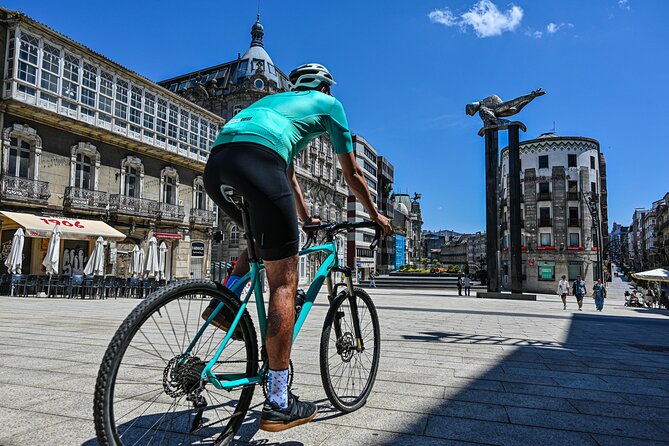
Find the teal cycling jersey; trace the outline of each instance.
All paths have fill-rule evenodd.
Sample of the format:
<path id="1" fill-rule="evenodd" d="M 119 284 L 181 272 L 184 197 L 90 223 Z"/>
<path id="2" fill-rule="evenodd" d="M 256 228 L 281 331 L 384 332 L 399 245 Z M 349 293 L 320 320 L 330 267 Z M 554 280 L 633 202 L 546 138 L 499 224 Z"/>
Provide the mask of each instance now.
<path id="1" fill-rule="evenodd" d="M 327 132 L 331 139 L 336 153 L 345 154 L 353 151 L 351 136 L 342 104 L 333 97 L 317 91 L 294 91 L 274 94 L 264 97 L 240 112 L 224 125 L 212 146 L 236 142 L 249 142 L 263 145 L 277 152 L 286 162 L 287 166 L 291 164 L 293 158 L 305 148 L 310 140 Z"/>

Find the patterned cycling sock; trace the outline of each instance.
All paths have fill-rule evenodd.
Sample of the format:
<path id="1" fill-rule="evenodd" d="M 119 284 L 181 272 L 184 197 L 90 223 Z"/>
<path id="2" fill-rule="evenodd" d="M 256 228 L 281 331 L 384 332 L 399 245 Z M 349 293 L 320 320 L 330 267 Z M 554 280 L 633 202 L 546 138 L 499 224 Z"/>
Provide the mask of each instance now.
<path id="1" fill-rule="evenodd" d="M 288 369 L 278 370 L 269 369 L 268 374 L 268 400 L 285 410 L 288 406 L 288 381 L 289 371 Z"/>
<path id="2" fill-rule="evenodd" d="M 241 276 L 234 275 L 230 275 L 227 280 L 225 285 L 227 288 L 232 290 L 232 288 L 236 282 L 238 282 L 241 278 Z M 239 297 L 240 297 L 243 290 L 243 288 L 240 288 L 235 294 Z"/>

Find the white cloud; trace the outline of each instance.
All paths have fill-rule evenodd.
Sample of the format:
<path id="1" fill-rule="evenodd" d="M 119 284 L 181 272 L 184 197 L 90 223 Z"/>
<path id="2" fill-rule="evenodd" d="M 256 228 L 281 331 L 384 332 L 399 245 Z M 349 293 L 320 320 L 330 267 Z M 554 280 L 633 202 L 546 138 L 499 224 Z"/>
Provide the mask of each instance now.
<path id="1" fill-rule="evenodd" d="M 553 34 L 560 30 L 560 29 L 565 27 L 568 28 L 573 28 L 574 26 L 573 24 L 569 23 L 562 23 L 558 24 L 550 22 L 546 27 L 546 30 L 549 34 Z"/>
<path id="2" fill-rule="evenodd" d="M 477 37 L 482 38 L 494 36 L 498 36 L 507 31 L 514 31 L 521 23 L 523 16 L 523 9 L 512 4 L 506 11 L 500 11 L 498 7 L 490 0 L 479 0 L 470 10 L 456 17 L 449 8 L 435 9 L 427 15 L 433 23 L 437 23 L 446 26 L 458 26 L 464 31 L 467 27 L 471 27 L 474 31 Z"/>
<path id="3" fill-rule="evenodd" d="M 629 11 L 631 9 L 628 3 L 628 0 L 619 0 L 618 3 L 619 8 L 624 9 Z"/>

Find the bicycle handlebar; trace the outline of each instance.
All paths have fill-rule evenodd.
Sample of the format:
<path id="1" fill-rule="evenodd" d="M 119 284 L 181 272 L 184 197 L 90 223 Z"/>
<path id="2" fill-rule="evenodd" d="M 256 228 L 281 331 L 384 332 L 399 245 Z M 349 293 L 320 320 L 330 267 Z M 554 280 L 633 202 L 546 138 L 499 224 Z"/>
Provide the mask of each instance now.
<path id="1" fill-rule="evenodd" d="M 344 230 L 360 228 L 375 228 L 375 235 L 370 247 L 371 250 L 376 249 L 380 240 L 382 233 L 382 229 L 378 224 L 373 221 L 363 221 L 365 222 L 349 223 L 328 223 L 317 225 L 304 225 L 303 230 L 308 233 L 307 241 L 302 248 L 302 250 L 309 248 L 315 240 L 318 232 L 325 230 L 328 238 L 333 237 L 336 233 Z"/>

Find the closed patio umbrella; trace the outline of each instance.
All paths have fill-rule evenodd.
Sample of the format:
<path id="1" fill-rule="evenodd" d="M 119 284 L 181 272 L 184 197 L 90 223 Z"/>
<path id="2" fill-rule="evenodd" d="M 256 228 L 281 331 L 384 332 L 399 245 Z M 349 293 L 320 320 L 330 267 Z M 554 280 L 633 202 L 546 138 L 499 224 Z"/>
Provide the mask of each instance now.
<path id="1" fill-rule="evenodd" d="M 157 241 L 155 237 L 151 237 L 149 241 L 147 257 L 145 270 L 148 277 L 155 277 L 159 275 L 160 271 Z"/>
<path id="2" fill-rule="evenodd" d="M 143 266 L 143 250 L 139 246 L 135 245 L 132 251 L 132 256 L 130 266 L 130 273 L 134 276 L 139 276 L 142 274 Z"/>
<path id="3" fill-rule="evenodd" d="M 166 276 L 165 272 L 166 266 L 166 257 L 167 247 L 164 241 L 162 241 L 159 247 L 159 278 L 160 280 L 164 280 Z"/>
<path id="4" fill-rule="evenodd" d="M 89 258 L 84 270 L 84 275 L 93 275 L 95 276 L 104 275 L 104 241 L 102 237 L 98 237 L 96 241 L 94 250 Z"/>
<path id="5" fill-rule="evenodd" d="M 50 286 L 52 275 L 58 272 L 60 256 L 60 248 L 61 228 L 59 224 L 54 226 L 46 254 L 43 264 L 46 269 L 46 273 L 49 274 L 49 282 L 47 296 L 50 296 Z"/>
<path id="6" fill-rule="evenodd" d="M 10 274 L 21 274 L 22 263 L 23 259 L 24 235 L 23 231 L 20 227 L 15 233 L 13 237 L 11 248 L 7 258 L 4 263 L 7 268 Z"/>

